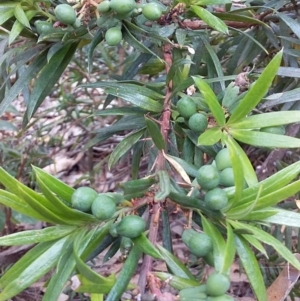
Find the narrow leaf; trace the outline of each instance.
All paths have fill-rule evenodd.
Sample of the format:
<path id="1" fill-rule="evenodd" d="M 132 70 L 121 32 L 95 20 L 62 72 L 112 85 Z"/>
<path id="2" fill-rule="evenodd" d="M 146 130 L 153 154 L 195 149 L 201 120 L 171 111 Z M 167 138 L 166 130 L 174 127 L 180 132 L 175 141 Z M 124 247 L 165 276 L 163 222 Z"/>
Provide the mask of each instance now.
<path id="1" fill-rule="evenodd" d="M 144 253 L 156 259 L 163 259 L 163 258 L 160 253 L 144 234 L 142 234 L 136 238 L 132 239 L 132 240 L 137 247 Z"/>
<path id="2" fill-rule="evenodd" d="M 15 16 L 18 21 L 24 26 L 29 28 L 30 30 L 30 24 L 24 11 L 21 5 L 21 4 L 18 3 L 15 8 L 14 13 Z"/>
<path id="3" fill-rule="evenodd" d="M 198 145 L 203 145 L 210 146 L 215 144 L 220 141 L 222 134 L 221 128 L 215 127 L 214 127 L 207 130 L 199 136 L 198 141 Z"/>
<path id="4" fill-rule="evenodd" d="M 161 246 L 159 245 L 157 245 L 157 247 L 162 257 L 166 263 L 168 267 L 174 275 L 184 278 L 188 279 L 195 280 L 195 278 L 189 270 L 178 258 Z"/>
<path id="5" fill-rule="evenodd" d="M 40 180 L 47 186 L 47 188 L 55 194 L 63 199 L 68 202 L 71 203 L 71 199 L 72 195 L 75 190 L 75 189 L 67 185 L 55 177 L 47 173 L 42 169 L 39 168 L 35 166 L 33 166 L 33 168 L 38 175 Z"/>
<path id="6" fill-rule="evenodd" d="M 263 278 L 261 274 L 259 265 L 255 256 L 252 250 L 246 241 L 240 236 L 236 235 L 235 238 L 237 249 L 238 254 L 242 264 L 246 272 L 251 285 L 256 296 L 259 301 L 267 301 L 267 295 L 265 286 Z"/>
<path id="7" fill-rule="evenodd" d="M 151 119 L 146 116 L 145 119 L 146 124 L 148 132 L 153 142 L 159 151 L 165 149 L 165 141 L 163 137 L 159 127 L 157 123 Z"/>
<path id="8" fill-rule="evenodd" d="M 247 116 L 257 105 L 265 95 L 272 83 L 282 59 L 283 52 L 281 50 L 271 61 L 264 70 L 258 79 L 246 95 L 241 101 L 230 117 L 227 123 L 229 125 L 238 121 Z"/>
<path id="9" fill-rule="evenodd" d="M 204 232 L 211 238 L 213 245 L 213 253 L 214 257 L 215 269 L 220 272 L 228 265 L 225 262 L 225 256 L 226 244 L 224 239 L 217 227 L 202 215 L 201 214 L 201 218 Z"/>
<path id="10" fill-rule="evenodd" d="M 48 64 L 43 68 L 36 81 L 29 100 L 29 104 L 26 112 L 28 121 L 33 115 L 36 111 L 45 98 L 50 92 L 55 84 L 58 80 L 72 58 L 74 53 L 77 48 L 78 43 L 76 42 L 72 44 L 69 43 L 54 54 Z"/>
<path id="11" fill-rule="evenodd" d="M 213 115 L 218 125 L 221 126 L 225 125 L 225 116 L 222 108 L 215 94 L 206 81 L 199 77 L 193 77 L 193 79 L 196 85 L 203 96 Z"/>
<path id="12" fill-rule="evenodd" d="M 138 264 L 138 262 L 142 254 L 140 250 L 137 246 L 133 246 L 128 256 L 118 277 L 114 285 L 108 294 L 106 298 L 106 301 L 113 301 L 120 300 L 121 295 L 123 294 L 127 287 L 132 277 L 136 271 Z"/>
<path id="13" fill-rule="evenodd" d="M 4 288 L 0 294 L 0 301 L 5 301 L 15 296 L 36 281 L 46 274 L 58 261 L 68 237 L 66 237 L 61 239 L 56 242 L 50 247 L 34 261 L 23 270 L 21 271 L 19 275 L 10 281 Z"/>
<path id="14" fill-rule="evenodd" d="M 293 123 L 300 122 L 300 112 L 298 111 L 282 111 L 278 112 L 272 112 L 249 116 L 242 119 L 238 122 L 230 125 L 230 128 L 239 129 L 256 129 L 265 127 L 282 125 L 287 124 Z"/>
<path id="15" fill-rule="evenodd" d="M 111 169 L 123 155 L 127 153 L 143 135 L 144 133 L 144 129 L 131 133 L 124 138 L 115 148 L 111 154 L 109 158 L 108 165 L 109 169 Z"/>
<path id="16" fill-rule="evenodd" d="M 237 221 L 230 221 L 230 222 L 235 229 L 246 229 L 247 231 L 251 231 L 256 238 L 262 242 L 271 246 L 285 259 L 291 264 L 300 270 L 300 263 L 297 259 L 288 248 L 283 245 L 281 241 L 278 240 L 270 234 L 256 227 L 249 224 L 244 224 Z"/>
<path id="17" fill-rule="evenodd" d="M 66 236 L 72 232 L 77 229 L 77 227 L 71 226 L 51 226 L 53 227 L 48 227 L 44 229 L 38 230 L 32 230 L 24 231 L 4 236 L 0 237 L 0 246 L 4 246 L 23 245 L 49 241 L 54 240 Z"/>
<path id="18" fill-rule="evenodd" d="M 228 34 L 228 28 L 226 24 L 223 21 L 216 17 L 207 10 L 200 6 L 192 5 L 191 4 L 191 8 L 194 13 L 208 25 L 212 28 L 216 30 L 225 34 Z"/>
<path id="19" fill-rule="evenodd" d="M 257 131 L 248 130 L 240 129 L 230 129 L 229 132 L 235 139 L 239 141 L 250 145 L 262 147 L 277 148 L 300 148 L 300 139 L 288 136 L 268 133 Z"/>

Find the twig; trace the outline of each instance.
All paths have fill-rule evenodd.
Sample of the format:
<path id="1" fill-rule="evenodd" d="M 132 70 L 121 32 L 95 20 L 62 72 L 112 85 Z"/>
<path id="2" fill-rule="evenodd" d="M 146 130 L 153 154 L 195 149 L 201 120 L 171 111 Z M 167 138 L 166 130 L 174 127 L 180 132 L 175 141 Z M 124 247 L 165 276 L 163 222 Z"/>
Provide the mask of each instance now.
<path id="1" fill-rule="evenodd" d="M 161 119 L 161 133 L 165 141 L 169 140 L 168 139 L 168 135 L 170 127 L 171 110 L 170 109 L 170 97 L 172 89 L 172 81 L 168 84 L 167 91 L 165 96 L 163 112 Z M 151 256 L 145 255 L 142 266 L 138 283 L 140 290 L 141 294 L 144 294 L 148 275 L 151 270 L 153 260 Z M 157 203 L 154 203 L 152 210 L 153 214 L 151 216 L 149 234 L 149 239 L 151 243 L 155 245 L 157 240 L 158 227 L 159 225 L 157 218 L 157 214 L 154 213 L 160 212 L 161 202 Z M 172 64 L 172 45 L 168 44 L 164 46 L 164 59 L 166 62 L 166 73 L 168 74 L 170 67 Z M 165 169 L 165 158 L 161 150 L 157 156 L 156 167 L 156 171 L 163 170 Z"/>

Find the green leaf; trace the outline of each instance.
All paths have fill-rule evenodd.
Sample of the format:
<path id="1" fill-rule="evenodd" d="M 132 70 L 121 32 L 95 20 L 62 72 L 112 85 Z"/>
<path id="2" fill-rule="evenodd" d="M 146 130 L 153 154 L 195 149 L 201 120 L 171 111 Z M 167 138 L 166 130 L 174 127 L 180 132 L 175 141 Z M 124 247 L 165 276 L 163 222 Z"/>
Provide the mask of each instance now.
<path id="1" fill-rule="evenodd" d="M 79 224 L 77 225 L 81 225 L 83 222 L 94 223 L 99 221 L 93 216 L 93 215 L 82 212 L 78 210 L 75 210 L 67 206 L 51 192 L 47 185 L 43 182 L 39 175 L 40 170 L 38 169 L 33 168 L 36 178 L 39 187 L 44 196 L 49 200 L 52 206 L 48 207 L 53 213 L 55 212 L 60 218 L 64 219 L 69 222 L 74 223 L 74 222 Z"/>
<path id="2" fill-rule="evenodd" d="M 220 271 L 227 274 L 234 261 L 236 252 L 236 248 L 234 238 L 234 234 L 232 228 L 228 222 L 226 222 L 227 234 L 227 239 L 225 248 L 224 253 L 224 258 L 223 265 Z"/>
<path id="3" fill-rule="evenodd" d="M 14 274 L 6 279 L 6 284 L 0 294 L 0 301 L 5 301 L 15 296 L 36 281 L 46 274 L 52 267 L 56 265 L 68 240 L 69 237 L 65 237 L 55 242 L 37 258 L 34 258 L 34 254 L 30 254 L 33 256 L 34 260 L 26 266 L 19 270 L 19 274 L 9 273 Z M 16 265 L 21 265 L 20 262 L 22 261 L 18 261 Z M 2 283 L 0 280 L 0 287 Z"/>
<path id="4" fill-rule="evenodd" d="M 41 52 L 41 53 L 25 70 L 25 71 L 21 73 L 19 77 L 10 90 L 9 90 L 0 104 L 0 115 L 2 115 L 10 104 L 16 99 L 19 93 L 23 90 L 25 86 L 27 86 L 32 79 L 35 78 L 42 68 L 47 62 L 47 51 L 45 50 Z"/>
<path id="5" fill-rule="evenodd" d="M 230 136 L 224 134 L 224 138 L 225 142 L 230 154 L 230 159 L 231 161 L 234 174 L 235 193 L 233 203 L 237 202 L 240 199 L 242 191 L 244 187 L 245 182 L 245 178 L 244 176 L 245 172 L 244 169 L 248 167 L 245 163 L 246 162 L 243 163 L 241 158 L 239 154 L 239 150 L 236 149 L 236 144 L 232 142 L 235 141 L 229 137 Z M 251 168 L 252 172 L 253 168 Z"/>
<path id="6" fill-rule="evenodd" d="M 185 278 L 174 275 L 168 273 L 162 272 L 154 272 L 153 274 L 163 281 L 167 281 L 169 285 L 178 290 L 184 289 L 190 287 L 194 287 L 199 285 L 199 282 L 195 280 Z"/>
<path id="7" fill-rule="evenodd" d="M 7 191 L 1 190 L 0 191 L 0 203 L 20 213 L 25 214 L 31 217 L 39 220 L 43 220 L 43 216 L 41 215 L 27 204 L 23 199 Z M 44 220 L 50 222 L 52 222 L 49 220 Z"/>
<path id="8" fill-rule="evenodd" d="M 13 25 L 9 35 L 9 44 L 13 43 L 15 40 L 21 33 L 24 28 L 24 25 L 20 22 L 17 20 L 16 20 Z M 36 10 L 27 10 L 25 14 L 27 19 L 30 21 L 36 14 Z"/>
<path id="9" fill-rule="evenodd" d="M 0 21 L 0 25 L 1 25 L 8 20 L 13 16 L 14 16 L 14 9 L 12 8 L 3 8 L 2 10 L 1 8 Z"/>
<path id="10" fill-rule="evenodd" d="M 262 242 L 271 246 L 286 260 L 295 267 L 295 268 L 300 269 L 300 263 L 297 259 L 288 248 L 283 245 L 281 241 L 278 240 L 271 235 L 264 231 L 256 227 L 249 224 L 244 224 L 240 222 L 230 220 L 231 225 L 236 229 L 245 229 L 248 231 L 252 232 L 252 233 L 255 237 L 256 238 Z"/>
<path id="11" fill-rule="evenodd" d="M 50 301 L 59 300 L 59 296 L 60 296 L 75 268 L 76 264 L 75 258 L 73 252 L 73 246 L 71 242 L 65 246 L 60 259 L 55 270 L 51 275 L 51 279 L 47 285 L 46 291 L 43 297 L 43 301 Z"/>
<path id="12" fill-rule="evenodd" d="M 157 247 L 163 259 L 166 263 L 171 272 L 175 275 L 180 277 L 188 279 L 195 280 L 195 278 L 186 266 L 175 256 L 167 250 L 161 246 L 159 245 L 157 245 Z"/>
<path id="13" fill-rule="evenodd" d="M 249 246 L 247 242 L 240 236 L 236 235 L 235 238 L 238 255 L 245 270 L 253 290 L 258 300 L 259 301 L 267 301 L 267 295 L 265 286 L 263 278 L 261 274 L 259 265 L 255 256 L 252 250 Z"/>
<path id="14" fill-rule="evenodd" d="M 98 83 L 87 84 L 81 85 L 81 87 L 96 88 L 104 88 L 107 93 L 123 99 L 138 107 L 154 112 L 161 112 L 162 108 L 162 104 L 156 100 L 163 100 L 164 96 L 152 90 L 139 85 L 132 84 L 128 83 L 112 82 L 96 82 Z"/>
<path id="15" fill-rule="evenodd" d="M 255 83 L 250 89 L 246 95 L 241 101 L 230 117 L 227 123 L 228 126 L 239 121 L 247 116 L 257 105 L 265 95 L 272 83 L 282 59 L 283 52 L 281 50 L 271 61 L 264 70 L 258 79 Z"/>
<path id="16" fill-rule="evenodd" d="M 300 148 L 300 139 L 288 136 L 268 133 L 257 131 L 252 130 L 236 129 L 229 129 L 228 131 L 235 139 L 239 141 L 250 145 L 262 147 L 277 148 Z"/>
<path id="17" fill-rule="evenodd" d="M 159 151 L 165 149 L 165 141 L 163 137 L 159 127 L 155 121 L 151 119 L 146 116 L 145 119 L 146 124 L 148 132 L 153 142 Z"/>
<path id="18" fill-rule="evenodd" d="M 197 175 L 198 171 L 199 167 L 198 169 L 195 165 L 189 163 L 182 159 L 181 158 L 169 155 L 168 157 L 171 158 L 179 164 L 189 176 L 191 176 L 195 178 Z"/>
<path id="19" fill-rule="evenodd" d="M 120 300 L 121 295 L 123 294 L 127 287 L 138 266 L 138 262 L 142 254 L 142 253 L 138 247 L 134 245 L 131 250 L 128 256 L 118 277 L 114 285 L 111 289 L 106 298 L 106 301 L 113 301 Z"/>
<path id="20" fill-rule="evenodd" d="M 9 285 L 10 282 L 18 277 L 20 273 L 24 270 L 30 265 L 45 252 L 55 243 L 58 242 L 49 241 L 51 242 L 47 242 L 41 243 L 35 246 L 23 255 L 9 270 L 4 273 L 0 279 L 0 286 L 1 290 L 8 285 Z"/>
<path id="21" fill-rule="evenodd" d="M 179 67 L 183 65 L 188 64 L 190 65 L 194 63 L 190 60 L 186 59 L 179 59 L 172 63 L 172 64 L 167 75 L 166 84 L 168 84 L 174 77 L 177 71 L 178 72 L 180 70 Z"/>
<path id="22" fill-rule="evenodd" d="M 268 256 L 267 252 L 264 247 L 263 244 L 252 235 L 248 234 L 243 234 L 243 238 L 250 243 L 250 245 L 254 247 L 260 252 L 267 258 L 268 258 Z"/>
<path id="23" fill-rule="evenodd" d="M 223 269 L 228 266 L 228 259 L 227 257 L 227 262 L 225 262 L 225 256 L 226 244 L 224 239 L 217 227 L 202 215 L 201 214 L 201 218 L 204 232 L 211 238 L 213 246 L 213 251 L 215 267 L 216 271 L 221 272 L 221 271 L 228 272 Z"/>
<path id="24" fill-rule="evenodd" d="M 286 14 L 284 13 L 276 12 L 276 15 L 289 27 L 298 38 L 299 40 L 300 38 L 300 27 L 298 22 Z"/>
<path id="25" fill-rule="evenodd" d="M 149 240 L 145 235 L 146 234 L 142 234 L 136 238 L 132 239 L 132 240 L 137 247 L 144 253 L 156 259 L 163 259 L 163 258 L 159 252 L 155 247 Z"/>
<path id="26" fill-rule="evenodd" d="M 21 5 L 21 4 L 18 3 L 15 7 L 14 14 L 17 20 L 24 26 L 29 28 L 30 30 L 30 24 L 24 11 Z"/>
<path id="27" fill-rule="evenodd" d="M 156 193 L 154 199 L 156 201 L 163 201 L 167 198 L 170 193 L 171 185 L 170 181 L 170 177 L 167 171 L 165 170 L 161 170 L 157 172 L 157 173 L 159 180 L 159 189 Z"/>
<path id="28" fill-rule="evenodd" d="M 68 219 L 59 212 L 56 207 L 52 202 L 42 195 L 32 190 L 18 181 L 0 167 L 0 182 L 9 190 L 14 192 L 18 197 L 22 199 L 34 210 L 41 216 L 40 220 L 50 221 L 51 223 L 60 224 L 77 225 L 83 223 L 82 221 L 75 219 Z M 88 220 L 90 221 L 94 217 L 89 216 Z"/>
<path id="29" fill-rule="evenodd" d="M 0 121 L 0 130 L 3 131 L 17 131 L 18 129 L 17 127 L 10 122 L 9 121 L 1 120 Z"/>
<path id="30" fill-rule="evenodd" d="M 48 63 L 41 71 L 35 83 L 34 87 L 30 96 L 29 103 L 26 112 L 27 120 L 30 120 L 31 118 L 43 101 L 53 88 L 72 58 L 77 48 L 78 42 L 68 43 L 62 48 L 54 54 Z M 23 124 L 26 124 L 26 120 Z"/>
<path id="31" fill-rule="evenodd" d="M 47 173 L 42 169 L 39 168 L 35 166 L 33 166 L 33 168 L 38 176 L 40 180 L 43 184 L 47 186 L 47 188 L 59 197 L 68 202 L 71 203 L 71 199 L 73 192 L 74 194 L 75 189 L 67 185 L 55 177 Z"/>
<path id="32" fill-rule="evenodd" d="M 88 72 L 90 73 L 92 72 L 93 64 L 93 53 L 97 45 L 104 39 L 103 30 L 99 29 L 98 30 L 94 36 L 88 48 Z"/>
<path id="33" fill-rule="evenodd" d="M 281 201 L 282 201 L 294 195 L 299 192 L 300 188 L 300 180 L 298 180 L 280 189 L 277 189 L 271 193 L 266 195 L 259 198 L 254 209 L 256 210 L 263 209 L 263 208 L 275 205 Z"/>
<path id="34" fill-rule="evenodd" d="M 221 128 L 215 127 L 207 130 L 199 136 L 198 141 L 198 145 L 206 145 L 208 146 L 216 144 L 219 140 L 220 141 L 222 135 L 222 131 Z"/>
<path id="35" fill-rule="evenodd" d="M 135 115 L 140 115 L 142 116 L 146 114 L 147 112 L 147 111 L 138 107 L 116 107 L 118 108 L 114 108 L 97 111 L 92 114 L 95 116 L 114 116 Z"/>
<path id="36" fill-rule="evenodd" d="M 273 209 L 275 212 L 275 214 L 269 217 L 262 219 L 264 222 L 282 225 L 294 227 L 298 228 L 300 224 L 300 214 L 297 212 L 282 209 L 278 208 L 273 208 Z"/>
<path id="37" fill-rule="evenodd" d="M 213 115 L 216 121 L 219 126 L 224 126 L 225 124 L 225 116 L 222 107 L 218 101 L 217 97 L 216 96 L 213 91 L 208 84 L 208 83 L 201 78 L 194 76 L 196 77 L 192 77 L 197 87 L 203 96 Z"/>
<path id="38" fill-rule="evenodd" d="M 230 151 L 230 159 L 234 151 L 237 156 L 238 156 L 240 160 L 239 161 L 242 165 L 243 167 L 244 177 L 249 187 L 256 185 L 258 181 L 257 178 L 256 174 L 250 161 L 248 157 L 244 151 L 241 147 L 231 136 L 227 135 L 226 136 L 225 142 Z"/>
<path id="39" fill-rule="evenodd" d="M 123 155 L 127 153 L 134 145 L 143 135 L 144 133 L 144 129 L 131 133 L 124 138 L 115 148 L 111 154 L 109 158 L 108 165 L 109 169 L 111 169 Z"/>
<path id="40" fill-rule="evenodd" d="M 191 5 L 191 8 L 194 13 L 208 25 L 214 29 L 222 33 L 227 34 L 228 34 L 228 28 L 226 24 L 223 21 L 216 17 L 207 10 L 202 7 L 194 5 Z"/>
<path id="41" fill-rule="evenodd" d="M 99 286 L 99 284 L 97 284 L 85 278 L 83 275 L 79 274 L 75 276 L 78 278 L 80 285 L 77 287 L 76 287 L 75 291 L 78 292 L 93 294 L 102 294 L 103 288 L 103 287 Z M 105 278 L 109 280 L 110 281 L 115 281 L 115 275 L 113 275 L 113 274 L 108 277 Z M 104 287 L 104 291 L 105 290 L 108 290 L 108 288 Z"/>
<path id="42" fill-rule="evenodd" d="M 265 127 L 282 125 L 287 124 L 293 123 L 300 122 L 300 112 L 298 111 L 281 111 L 279 112 L 272 112 L 255 115 L 250 116 L 242 119 L 238 122 L 230 125 L 230 128 L 237 129 L 257 129 Z"/>
<path id="43" fill-rule="evenodd" d="M 78 227 L 71 226 L 67 226 L 54 226 L 39 230 L 31 230 L 19 232 L 4 236 L 0 237 L 0 246 L 4 246 L 23 245 L 49 241 L 58 239 L 67 235 L 75 231 Z"/>
<path id="44" fill-rule="evenodd" d="M 108 278 L 104 277 L 91 269 L 80 257 L 85 249 L 88 247 L 89 243 L 93 240 L 94 234 L 97 229 L 95 228 L 87 233 L 87 229 L 83 229 L 80 235 L 75 238 L 74 243 L 73 253 L 75 257 L 76 267 L 81 274 L 87 279 L 95 283 L 101 287 L 101 293 L 109 293 L 113 286 L 115 281 L 113 278 Z M 101 229 L 101 235 L 102 239 L 108 234 L 110 222 L 105 227 Z"/>

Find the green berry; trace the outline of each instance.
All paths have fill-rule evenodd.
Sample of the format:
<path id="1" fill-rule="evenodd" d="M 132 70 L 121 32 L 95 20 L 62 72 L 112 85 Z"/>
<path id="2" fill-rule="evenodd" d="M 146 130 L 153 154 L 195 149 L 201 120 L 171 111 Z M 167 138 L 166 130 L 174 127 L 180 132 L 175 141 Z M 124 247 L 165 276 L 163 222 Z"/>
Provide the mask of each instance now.
<path id="1" fill-rule="evenodd" d="M 144 220 L 144 219 L 139 216 L 135 215 L 128 215 L 130 216 L 125 216 L 118 224 L 116 228 L 118 234 L 125 237 L 131 238 L 135 238 L 139 236 L 144 232 L 146 228 L 146 224 Z"/>
<path id="2" fill-rule="evenodd" d="M 229 168 L 226 168 L 220 172 L 220 185 L 228 187 L 233 186 L 234 186 L 234 173 L 232 168 L 231 167 L 227 167 Z"/>
<path id="3" fill-rule="evenodd" d="M 113 198 L 105 194 L 99 194 L 94 200 L 92 204 L 91 209 L 93 215 L 100 220 L 105 220 L 111 218 L 114 214 L 116 210 L 116 206 L 115 202 Z"/>
<path id="4" fill-rule="evenodd" d="M 222 170 L 229 167 L 232 167 L 229 150 L 226 148 L 222 148 L 217 154 L 215 158 L 215 161 L 217 169 L 221 171 Z"/>
<path id="5" fill-rule="evenodd" d="M 161 17 L 162 13 L 161 7 L 157 4 L 153 3 L 147 3 L 142 9 L 142 13 L 148 20 L 155 21 L 159 19 Z"/>
<path id="6" fill-rule="evenodd" d="M 198 183 L 201 187 L 201 188 L 205 190 L 209 190 L 214 188 L 218 186 L 220 182 L 219 173 L 217 169 L 214 165 L 203 165 L 198 171 L 197 176 L 196 178 Z"/>
<path id="7" fill-rule="evenodd" d="M 186 97 L 181 98 L 177 103 L 177 109 L 180 115 L 184 117 L 185 118 L 190 118 L 192 115 L 196 113 L 196 105 L 192 98 L 186 96 Z"/>
<path id="8" fill-rule="evenodd" d="M 208 277 L 206 284 L 206 290 L 208 295 L 211 296 L 219 296 L 223 295 L 227 292 L 230 287 L 230 279 L 227 275 L 220 273 L 215 272 Z"/>
<path id="9" fill-rule="evenodd" d="M 105 1 L 102 2 L 98 4 L 97 9 L 100 13 L 105 13 L 109 11 L 110 9 L 110 1 L 105 0 Z"/>
<path id="10" fill-rule="evenodd" d="M 57 5 L 54 11 L 56 18 L 58 21 L 66 25 L 73 25 L 76 21 L 76 13 L 72 6 L 71 6 L 67 4 L 61 4 Z"/>
<path id="11" fill-rule="evenodd" d="M 112 27 L 106 31 L 105 38 L 106 41 L 109 46 L 115 46 L 121 42 L 122 38 L 122 33 L 119 27 Z"/>
<path id="12" fill-rule="evenodd" d="M 214 188 L 214 189 L 207 191 L 206 195 L 205 193 L 204 201 L 207 207 L 212 210 L 221 210 L 227 206 L 228 204 L 228 198 L 226 192 L 222 189 L 218 187 Z"/>
<path id="13" fill-rule="evenodd" d="M 92 204 L 94 200 L 98 195 L 98 193 L 93 189 L 89 187 L 79 187 L 79 188 L 75 190 L 71 197 L 71 203 L 73 208 L 84 212 L 89 212 L 91 208 Z"/>
<path id="14" fill-rule="evenodd" d="M 110 8 L 115 12 L 118 14 L 126 14 L 132 11 L 136 6 L 136 4 L 134 0 L 111 0 L 110 3 Z"/>
<path id="15" fill-rule="evenodd" d="M 193 131 L 198 133 L 200 132 L 204 132 L 206 129 L 208 125 L 208 122 L 206 116 L 200 113 L 195 113 L 189 118 L 188 123 L 189 128 Z"/>

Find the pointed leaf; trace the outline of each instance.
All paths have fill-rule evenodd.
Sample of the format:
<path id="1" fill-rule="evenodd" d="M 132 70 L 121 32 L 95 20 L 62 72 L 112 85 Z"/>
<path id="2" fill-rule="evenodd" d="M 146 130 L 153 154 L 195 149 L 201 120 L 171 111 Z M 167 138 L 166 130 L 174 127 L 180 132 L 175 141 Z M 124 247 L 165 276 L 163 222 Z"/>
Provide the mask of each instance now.
<path id="1" fill-rule="evenodd" d="M 188 279 L 195 280 L 195 278 L 186 266 L 175 256 L 167 250 L 161 246 L 159 245 L 157 245 L 157 247 L 163 259 L 166 263 L 171 272 L 175 275 L 180 277 Z"/>
<path id="2" fill-rule="evenodd" d="M 45 98 L 50 92 L 60 77 L 72 58 L 74 53 L 77 48 L 78 42 L 71 44 L 69 43 L 67 44 L 53 55 L 51 59 L 45 67 L 41 71 L 35 83 L 34 87 L 30 96 L 28 107 L 26 112 L 28 121 L 33 115 L 36 111 Z"/>
<path id="3" fill-rule="evenodd" d="M 228 34 L 228 28 L 226 24 L 223 21 L 216 17 L 207 10 L 200 6 L 192 5 L 191 4 L 191 8 L 194 13 L 208 25 L 214 29 L 225 34 Z"/>
<path id="4" fill-rule="evenodd" d="M 154 272 L 153 274 L 156 276 L 160 279 L 166 282 L 174 288 L 178 290 L 184 289 L 190 287 L 194 287 L 199 285 L 199 282 L 195 280 L 189 279 L 188 279 L 174 275 L 168 273 L 162 272 Z"/>
<path id="5" fill-rule="evenodd" d="M 71 203 L 71 199 L 73 192 L 74 194 L 75 189 L 67 185 L 55 177 L 47 173 L 42 169 L 39 168 L 35 166 L 33 166 L 33 168 L 38 175 L 39 179 L 46 185 L 48 189 L 61 198 L 70 203 Z"/>
<path id="6" fill-rule="evenodd" d="M 71 233 L 77 229 L 77 227 L 71 226 L 53 226 L 49 227 L 39 230 L 31 230 L 19 232 L 4 236 L 0 237 L 0 246 L 4 246 L 23 245 L 49 241 L 58 239 L 67 235 Z"/>
<path id="7" fill-rule="evenodd" d="M 146 124 L 148 132 L 153 142 L 159 151 L 165 149 L 165 141 L 163 137 L 159 127 L 157 123 L 151 119 L 146 116 L 145 119 Z"/>
<path id="8" fill-rule="evenodd" d="M 165 170 L 161 170 L 157 172 L 157 173 L 159 180 L 159 189 L 156 193 L 154 199 L 156 201 L 163 201 L 167 198 L 170 193 L 171 185 L 170 181 L 170 177 L 167 171 Z"/>
<path id="9" fill-rule="evenodd" d="M 225 116 L 222 107 L 218 101 L 218 100 L 212 89 L 210 87 L 206 81 L 199 77 L 193 77 L 193 79 L 196 85 L 203 96 L 213 115 L 218 125 L 221 126 L 225 125 Z"/>
<path id="10" fill-rule="evenodd" d="M 149 111 L 156 112 L 161 112 L 162 108 L 162 104 L 156 100 L 163 100 L 164 96 L 148 88 L 138 85 L 128 83 L 112 82 L 98 82 L 96 83 L 80 85 L 83 87 L 96 88 L 104 88 L 106 93 L 110 94 L 123 99 L 138 107 L 142 108 Z"/>
<path id="11" fill-rule="evenodd" d="M 298 111 L 282 111 L 278 112 L 272 112 L 249 116 L 242 119 L 238 122 L 230 125 L 230 128 L 239 129 L 256 129 L 265 127 L 282 125 L 287 124 L 293 123 L 300 122 L 300 112 Z"/>
<path id="12" fill-rule="evenodd" d="M 283 52 L 281 50 L 271 61 L 264 70 L 258 79 L 255 83 L 250 89 L 246 95 L 241 101 L 230 117 L 227 123 L 229 125 L 238 121 L 247 116 L 257 105 L 265 95 L 272 83 L 282 59 Z"/>
<path id="13" fill-rule="evenodd" d="M 298 228 L 300 224 L 300 214 L 297 212 L 286 210 L 278 208 L 274 208 L 274 209 L 276 212 L 275 214 L 269 217 L 264 218 L 263 221 L 270 223 L 294 227 Z"/>
<path id="14" fill-rule="evenodd" d="M 287 247 L 283 245 L 281 241 L 278 240 L 270 234 L 256 227 L 249 224 L 244 224 L 240 222 L 236 221 L 230 221 L 231 225 L 236 229 L 246 229 L 247 231 L 251 231 L 254 236 L 259 240 L 262 242 L 271 246 L 286 260 L 295 267 L 300 270 L 300 263 L 297 259 Z"/>
<path id="15" fill-rule="evenodd" d="M 146 234 L 142 234 L 136 238 L 132 239 L 132 240 L 137 247 L 144 253 L 156 259 L 163 259 L 163 258 L 159 252 L 155 247 L 149 240 L 145 235 Z"/>
<path id="16" fill-rule="evenodd" d="M 98 30 L 94 36 L 89 46 L 88 51 L 88 72 L 90 73 L 92 72 L 93 64 L 93 53 L 96 47 L 104 38 L 103 30 L 99 29 Z"/>
<path id="17" fill-rule="evenodd" d="M 226 244 L 224 239 L 217 227 L 202 215 L 201 214 L 201 218 L 204 232 L 211 238 L 213 246 L 213 251 L 215 267 L 216 271 L 221 272 L 226 266 L 227 268 L 227 263 L 225 263 L 225 256 Z"/>
<path id="18" fill-rule="evenodd" d="M 222 266 L 220 271 L 227 274 L 234 261 L 236 252 L 236 248 L 235 244 L 234 235 L 231 225 L 227 222 L 226 221 L 227 235 L 226 246 L 224 252 L 224 257 L 223 266 Z"/>
<path id="19" fill-rule="evenodd" d="M 32 208 L 21 198 L 7 191 L 1 190 L 0 191 L 0 203 L 22 214 L 27 215 L 31 217 L 39 220 L 43 220 L 44 217 L 37 212 L 37 211 Z M 44 219 L 46 220 L 44 221 L 51 222 L 51 220 Z"/>
<path id="20" fill-rule="evenodd" d="M 15 16 L 18 21 L 24 26 L 29 28 L 30 30 L 30 24 L 24 11 L 21 5 L 21 4 L 18 3 L 15 8 L 14 13 Z"/>
<path id="21" fill-rule="evenodd" d="M 257 131 L 252 130 L 236 129 L 229 129 L 229 133 L 237 140 L 244 143 L 255 146 L 263 147 L 276 148 L 300 148 L 300 139 L 288 136 Z"/>
<path id="22" fill-rule="evenodd" d="M 143 135 L 144 133 L 144 129 L 131 133 L 124 138 L 115 148 L 111 154 L 109 158 L 108 164 L 108 168 L 111 169 L 123 155 L 127 153 L 134 145 Z"/>
<path id="23" fill-rule="evenodd" d="M 21 73 L 19 77 L 12 87 L 8 92 L 3 100 L 1 101 L 0 106 L 0 115 L 2 115 L 10 104 L 16 99 L 18 95 L 24 88 L 24 86 L 28 85 L 30 81 L 34 78 L 35 78 L 42 68 L 47 62 L 47 51 L 45 50 L 41 52 L 41 53 L 25 70 L 25 71 Z"/>
<path id="24" fill-rule="evenodd" d="M 259 265 L 255 256 L 252 250 L 249 246 L 247 242 L 240 236 L 236 235 L 235 238 L 237 250 L 239 257 L 246 272 L 251 285 L 256 296 L 259 301 L 267 301 L 267 295 L 265 286 L 263 278 L 261 274 Z"/>
<path id="25" fill-rule="evenodd" d="M 142 254 L 142 253 L 138 247 L 134 245 L 129 253 L 129 254 L 117 279 L 113 287 L 112 287 L 105 300 L 108 301 L 113 301 L 120 300 L 120 298 L 126 289 L 128 285 L 138 266 L 138 262 Z"/>
<path id="26" fill-rule="evenodd" d="M 65 244 L 68 240 L 68 236 L 57 241 L 35 260 L 23 270 L 21 270 L 19 275 L 13 279 L 11 277 L 10 281 L 4 288 L 0 294 L 0 301 L 5 301 L 15 296 L 36 281 L 46 274 L 52 267 L 56 265 L 60 257 Z"/>
<path id="27" fill-rule="evenodd" d="M 51 301 L 58 300 L 65 287 L 67 282 L 75 269 L 76 263 L 74 256 L 72 246 L 72 242 L 71 244 L 66 245 L 63 251 L 60 259 L 55 270 L 51 275 L 51 279 L 47 285 L 46 291 L 43 297 L 43 301 Z"/>
<path id="28" fill-rule="evenodd" d="M 207 130 L 199 136 L 198 141 L 198 145 L 204 145 L 208 146 L 216 144 L 219 140 L 220 141 L 222 134 L 221 128 L 215 127 L 214 127 Z"/>

